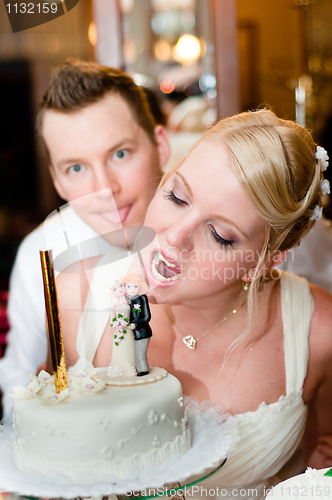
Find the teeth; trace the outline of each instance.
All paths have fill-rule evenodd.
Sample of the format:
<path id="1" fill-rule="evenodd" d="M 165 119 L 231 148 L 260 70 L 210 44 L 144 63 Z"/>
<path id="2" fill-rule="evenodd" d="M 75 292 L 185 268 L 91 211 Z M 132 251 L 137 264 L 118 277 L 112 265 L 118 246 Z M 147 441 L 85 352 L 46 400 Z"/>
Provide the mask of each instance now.
<path id="1" fill-rule="evenodd" d="M 157 278 L 162 281 L 169 282 L 175 281 L 181 278 L 181 277 L 180 273 L 169 278 L 164 277 L 163 275 L 159 274 L 156 268 L 159 262 L 159 261 L 163 261 L 168 267 L 172 268 L 176 267 L 176 265 L 169 262 L 168 262 L 160 252 L 156 252 L 153 258 L 152 265 L 152 272 L 156 278 Z"/>
<path id="2" fill-rule="evenodd" d="M 157 256 L 159 261 L 160 260 L 163 261 L 168 267 L 173 268 L 171 267 L 176 267 L 175 264 L 173 264 L 166 260 L 164 256 L 159 252 L 158 251 L 155 255 L 155 257 Z"/>

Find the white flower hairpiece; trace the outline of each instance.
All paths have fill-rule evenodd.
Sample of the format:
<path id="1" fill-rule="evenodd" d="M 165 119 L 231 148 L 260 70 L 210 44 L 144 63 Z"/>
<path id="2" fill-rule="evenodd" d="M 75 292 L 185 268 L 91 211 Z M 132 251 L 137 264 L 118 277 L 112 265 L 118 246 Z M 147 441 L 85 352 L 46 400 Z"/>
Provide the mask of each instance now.
<path id="1" fill-rule="evenodd" d="M 310 216 L 310 220 L 311 220 L 315 221 L 320 219 L 322 215 L 323 207 L 322 207 L 317 204 L 316 205 L 314 208 L 312 215 Z"/>
<path id="2" fill-rule="evenodd" d="M 322 195 L 325 195 L 330 194 L 330 182 L 326 179 L 322 180 L 321 180 L 319 184 L 319 187 L 322 193 Z"/>
<path id="3" fill-rule="evenodd" d="M 315 157 L 318 160 L 320 160 L 320 167 L 322 172 L 324 172 L 327 168 L 329 165 L 329 157 L 326 150 L 322 147 L 321 146 L 317 146 Z"/>

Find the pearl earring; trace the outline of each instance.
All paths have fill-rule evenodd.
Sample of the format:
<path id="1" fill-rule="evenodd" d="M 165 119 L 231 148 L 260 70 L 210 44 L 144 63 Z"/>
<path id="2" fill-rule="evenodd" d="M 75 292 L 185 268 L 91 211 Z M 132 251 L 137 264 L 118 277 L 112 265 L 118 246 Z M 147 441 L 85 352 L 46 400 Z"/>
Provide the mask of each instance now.
<path id="1" fill-rule="evenodd" d="M 248 279 L 244 284 L 243 288 L 246 292 L 247 291 L 249 290 L 250 282 Z"/>

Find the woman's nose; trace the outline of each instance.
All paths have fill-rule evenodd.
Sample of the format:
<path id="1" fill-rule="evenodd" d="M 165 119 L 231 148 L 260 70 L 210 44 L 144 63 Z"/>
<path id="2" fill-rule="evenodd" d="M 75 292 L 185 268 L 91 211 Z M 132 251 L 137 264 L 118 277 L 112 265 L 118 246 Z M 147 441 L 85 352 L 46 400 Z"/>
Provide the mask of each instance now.
<path id="1" fill-rule="evenodd" d="M 167 231 L 166 236 L 167 243 L 171 246 L 175 247 L 180 248 L 186 251 L 191 251 L 193 247 L 193 243 L 194 229 L 193 225 L 186 219 L 180 219 L 173 224 Z"/>

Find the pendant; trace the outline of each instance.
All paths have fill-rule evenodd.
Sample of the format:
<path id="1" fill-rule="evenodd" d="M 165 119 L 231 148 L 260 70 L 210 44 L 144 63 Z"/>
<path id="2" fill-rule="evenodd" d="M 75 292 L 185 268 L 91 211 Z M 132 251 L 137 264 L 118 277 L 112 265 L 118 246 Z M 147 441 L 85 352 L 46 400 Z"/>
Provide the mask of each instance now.
<path id="1" fill-rule="evenodd" d="M 189 335 L 182 338 L 184 343 L 188 348 L 193 350 L 196 349 L 197 342 L 195 338 L 191 335 Z"/>

